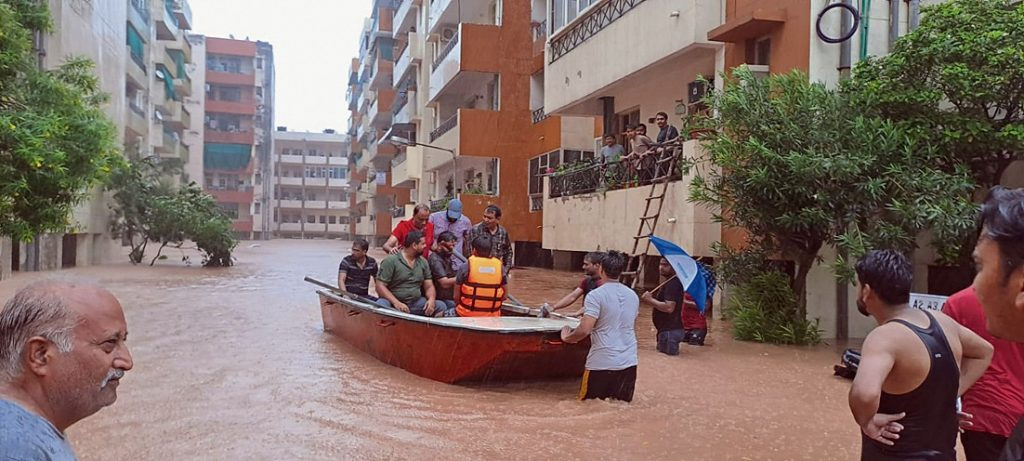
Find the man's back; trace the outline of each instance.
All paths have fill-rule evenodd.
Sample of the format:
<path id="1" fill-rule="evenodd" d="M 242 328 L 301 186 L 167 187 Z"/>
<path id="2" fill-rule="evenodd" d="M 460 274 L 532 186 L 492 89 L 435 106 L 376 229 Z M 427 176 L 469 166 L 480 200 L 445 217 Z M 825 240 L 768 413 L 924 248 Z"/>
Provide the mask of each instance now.
<path id="1" fill-rule="evenodd" d="M 0 399 L 0 460 L 26 460 L 55 461 L 76 460 L 75 456 L 68 442 L 59 431 L 43 418 L 29 412 L 20 406 L 4 399 Z"/>
<path id="2" fill-rule="evenodd" d="M 637 365 L 637 343 L 635 333 L 635 323 L 639 309 L 639 299 L 635 292 L 619 282 L 606 283 L 589 293 L 584 303 L 584 315 L 596 318 L 596 322 L 591 334 L 592 344 L 586 365 L 587 370 L 619 370 Z"/>
<path id="3" fill-rule="evenodd" d="M 905 318 L 892 320 L 874 330 L 865 342 L 865 349 L 875 346 L 868 342 L 880 342 L 893 358 L 892 368 L 883 383 L 878 413 L 889 414 L 907 413 L 899 422 L 905 427 L 893 446 L 887 446 L 862 435 L 862 460 L 903 459 L 908 456 L 923 459 L 955 460 L 955 448 L 958 424 L 955 404 L 959 387 L 962 350 L 957 331 L 958 325 L 951 319 L 940 313 L 933 314 L 918 310 L 911 310 Z"/>

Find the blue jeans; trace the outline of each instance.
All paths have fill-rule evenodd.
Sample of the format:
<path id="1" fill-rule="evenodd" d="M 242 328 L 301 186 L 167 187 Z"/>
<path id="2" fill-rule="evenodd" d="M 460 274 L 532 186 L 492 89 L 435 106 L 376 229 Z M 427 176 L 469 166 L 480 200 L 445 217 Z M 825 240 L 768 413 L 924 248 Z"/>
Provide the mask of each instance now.
<path id="1" fill-rule="evenodd" d="M 674 330 L 668 330 L 657 333 L 657 351 L 672 356 L 679 355 L 679 344 L 684 341 L 685 334 L 683 329 L 678 329 Z"/>
<path id="2" fill-rule="evenodd" d="M 434 317 L 455 317 L 455 305 L 454 301 L 448 301 L 436 300 Z M 417 315 L 426 316 L 425 310 L 427 301 L 426 297 L 421 297 L 410 303 L 407 303 L 411 313 Z M 376 301 L 377 304 L 386 308 L 394 308 L 388 300 L 382 297 Z"/>

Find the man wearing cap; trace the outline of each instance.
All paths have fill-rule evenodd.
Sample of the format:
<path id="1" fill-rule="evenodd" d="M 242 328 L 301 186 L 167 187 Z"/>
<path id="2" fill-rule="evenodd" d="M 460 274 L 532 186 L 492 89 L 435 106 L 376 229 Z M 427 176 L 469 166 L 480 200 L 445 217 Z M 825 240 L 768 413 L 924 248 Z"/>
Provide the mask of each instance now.
<path id="1" fill-rule="evenodd" d="M 447 209 L 432 213 L 429 218 L 429 222 L 433 227 L 434 232 L 439 235 L 443 232 L 452 232 L 456 238 L 455 249 L 462 249 L 467 234 L 472 228 L 471 220 L 462 214 L 462 202 L 458 199 L 451 199 L 447 205 Z M 459 251 L 454 251 L 456 257 L 452 258 L 453 269 L 457 271 L 465 262 Z"/>

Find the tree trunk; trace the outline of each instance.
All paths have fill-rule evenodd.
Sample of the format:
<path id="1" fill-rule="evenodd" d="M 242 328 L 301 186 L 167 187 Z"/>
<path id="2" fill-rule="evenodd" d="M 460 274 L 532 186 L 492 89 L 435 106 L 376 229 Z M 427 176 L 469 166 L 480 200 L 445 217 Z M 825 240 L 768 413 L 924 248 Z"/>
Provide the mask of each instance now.
<path id="1" fill-rule="evenodd" d="M 168 242 L 163 242 L 159 248 L 157 253 L 156 255 L 151 261 L 149 265 L 152 267 L 155 263 L 155 261 L 159 259 L 161 255 L 162 251 L 168 244 Z"/>
<path id="2" fill-rule="evenodd" d="M 800 253 L 797 258 L 795 276 L 793 281 L 792 288 L 797 297 L 797 318 L 800 320 L 806 320 L 807 314 L 807 277 L 812 267 L 815 262 L 821 247 L 821 243 L 811 245 L 812 249 L 806 250 Z"/>

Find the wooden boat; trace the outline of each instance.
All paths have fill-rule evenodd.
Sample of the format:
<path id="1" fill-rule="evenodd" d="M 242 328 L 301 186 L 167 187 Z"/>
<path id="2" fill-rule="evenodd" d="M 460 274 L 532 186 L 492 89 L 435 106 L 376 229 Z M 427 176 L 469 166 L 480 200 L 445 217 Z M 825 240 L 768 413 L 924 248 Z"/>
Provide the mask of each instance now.
<path id="1" fill-rule="evenodd" d="M 325 331 L 338 336 L 381 361 L 426 378 L 446 383 L 515 381 L 574 378 L 582 376 L 590 344 L 589 339 L 576 344 L 562 343 L 559 332 L 565 325 L 576 326 L 579 320 L 568 318 L 541 318 L 529 316 L 530 308 L 506 304 L 502 317 L 449 318 L 434 318 L 419 316 L 381 307 L 364 298 L 340 292 L 334 287 L 307 277 L 306 280 L 329 289 L 318 290 Z"/>

